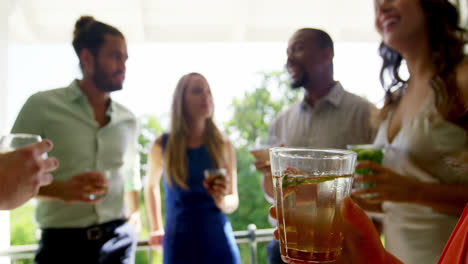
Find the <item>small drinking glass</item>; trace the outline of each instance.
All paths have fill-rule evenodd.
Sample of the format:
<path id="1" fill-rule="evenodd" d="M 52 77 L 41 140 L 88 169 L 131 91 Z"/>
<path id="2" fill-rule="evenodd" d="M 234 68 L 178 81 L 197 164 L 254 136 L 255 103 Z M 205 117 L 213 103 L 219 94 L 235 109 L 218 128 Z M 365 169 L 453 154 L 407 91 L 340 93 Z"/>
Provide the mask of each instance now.
<path id="1" fill-rule="evenodd" d="M 362 144 L 358 145 L 347 145 L 347 149 L 348 149 L 357 153 L 357 161 L 373 161 L 382 165 L 384 156 L 384 148 L 382 145 L 366 144 Z M 368 182 L 366 183 L 355 183 L 354 186 L 355 189 L 361 189 L 374 187 L 375 183 Z M 372 170 L 367 168 L 355 169 L 355 174 L 362 175 L 368 174 L 372 174 L 376 173 Z M 369 194 L 366 196 L 373 195 L 375 194 Z"/>
<path id="2" fill-rule="evenodd" d="M 41 136 L 33 134 L 8 134 L 0 137 L 0 153 L 4 153 L 16 150 L 23 147 L 39 142 L 43 141 L 42 140 Z M 45 159 L 47 158 L 47 153 L 44 153 L 42 157 Z"/>
<path id="3" fill-rule="evenodd" d="M 89 195 L 89 199 L 92 200 L 99 199 L 104 197 L 108 194 L 107 193 L 109 187 L 108 185 L 106 192 L 106 193 L 98 195 L 92 194 Z M 105 169 L 107 170 L 102 170 L 101 172 L 105 177 L 107 181 L 109 181 L 112 175 L 112 170 L 110 169 Z M 94 188 L 91 186 L 89 186 L 90 189 Z M 87 171 L 89 171 L 88 169 Z"/>
<path id="4" fill-rule="evenodd" d="M 322 149 L 286 148 L 270 148 L 271 166 L 275 198 L 276 212 L 278 223 L 280 250 L 283 261 L 290 263 L 334 263 L 341 254 L 343 237 L 342 230 L 342 221 L 339 208 L 342 201 L 351 191 L 357 154 L 349 150 Z"/>
<path id="5" fill-rule="evenodd" d="M 213 186 L 216 179 L 224 178 L 226 175 L 226 170 L 225 168 L 221 168 L 219 169 L 205 169 L 204 172 L 204 177 L 207 182 L 208 188 L 208 190 L 211 194 L 213 191 Z"/>

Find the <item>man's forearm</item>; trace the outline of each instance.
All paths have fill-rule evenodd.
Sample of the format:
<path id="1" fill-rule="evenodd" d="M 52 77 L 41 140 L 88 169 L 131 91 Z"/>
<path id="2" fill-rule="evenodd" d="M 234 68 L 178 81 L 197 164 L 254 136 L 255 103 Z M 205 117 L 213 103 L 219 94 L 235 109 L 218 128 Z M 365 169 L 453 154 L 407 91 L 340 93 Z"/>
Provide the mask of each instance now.
<path id="1" fill-rule="evenodd" d="M 131 214 L 138 211 L 139 209 L 139 200 L 138 191 L 130 191 L 125 193 L 125 199 L 128 210 L 128 213 Z"/>
<path id="2" fill-rule="evenodd" d="M 37 198 L 44 199 L 51 199 L 64 201 L 65 200 L 64 193 L 64 186 L 63 188 L 64 182 L 62 181 L 58 181 L 54 180 L 50 185 L 44 186 L 39 189 L 39 194 L 38 192 Z"/>

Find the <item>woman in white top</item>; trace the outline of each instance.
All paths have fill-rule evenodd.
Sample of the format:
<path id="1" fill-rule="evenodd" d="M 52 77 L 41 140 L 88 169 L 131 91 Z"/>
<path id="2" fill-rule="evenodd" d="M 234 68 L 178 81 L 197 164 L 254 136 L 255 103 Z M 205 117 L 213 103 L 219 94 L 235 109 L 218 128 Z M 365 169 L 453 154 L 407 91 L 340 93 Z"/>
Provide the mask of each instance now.
<path id="1" fill-rule="evenodd" d="M 384 214 L 384 235 L 387 249 L 406 264 L 419 263 L 429 264 L 436 263 L 468 200 L 468 174 L 462 170 L 466 165 L 466 159 L 461 158 L 468 154 L 468 63 L 464 58 L 465 31 L 458 26 L 459 17 L 456 9 L 446 0 L 375 0 L 375 25 L 383 40 L 379 50 L 383 60 L 381 75 L 381 82 L 387 91 L 385 104 L 381 113 L 381 124 L 375 142 L 386 146 L 384 166 L 370 162 L 360 162 L 358 168 L 369 168 L 375 171 L 374 175 L 357 176 L 355 182 L 376 182 L 376 187 L 353 191 L 353 197 L 365 210 L 382 210 Z M 407 66 L 410 77 L 406 80 L 400 78 L 399 71 L 402 62 Z M 371 196 L 361 196 L 369 193 L 376 194 Z"/>

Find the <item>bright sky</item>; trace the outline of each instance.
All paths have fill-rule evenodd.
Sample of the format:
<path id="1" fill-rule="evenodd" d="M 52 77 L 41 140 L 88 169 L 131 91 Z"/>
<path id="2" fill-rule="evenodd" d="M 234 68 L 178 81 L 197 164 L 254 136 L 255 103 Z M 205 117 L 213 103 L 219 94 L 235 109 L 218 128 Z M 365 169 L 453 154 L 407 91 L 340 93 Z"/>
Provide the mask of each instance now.
<path id="1" fill-rule="evenodd" d="M 230 105 L 234 97 L 240 98 L 244 93 L 257 87 L 260 79 L 258 72 L 266 71 L 281 70 L 286 60 L 286 43 L 182 43 L 129 45 L 129 56 L 126 79 L 123 90 L 113 94 L 115 99 L 128 107 L 138 116 L 145 114 L 155 114 L 166 125 L 173 93 L 179 78 L 186 73 L 195 71 L 204 74 L 212 89 L 215 102 L 215 116 L 218 123 L 226 122 L 231 116 Z M 26 98 L 37 91 L 67 86 L 75 78 L 80 76 L 78 61 L 70 44 L 62 45 L 26 45 L 10 44 L 8 66 L 8 123 L 10 127 Z M 378 43 L 335 43 L 335 79 L 340 81 L 347 90 L 366 97 L 375 104 L 382 98 L 383 94 L 378 78 L 380 59 L 377 54 Z"/>

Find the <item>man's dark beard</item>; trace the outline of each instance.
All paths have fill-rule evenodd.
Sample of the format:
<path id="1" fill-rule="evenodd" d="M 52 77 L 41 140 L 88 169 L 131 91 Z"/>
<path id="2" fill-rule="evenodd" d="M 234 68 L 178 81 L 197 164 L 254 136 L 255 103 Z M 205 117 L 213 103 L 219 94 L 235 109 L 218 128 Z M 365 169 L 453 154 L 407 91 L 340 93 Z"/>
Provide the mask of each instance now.
<path id="1" fill-rule="evenodd" d="M 93 76 L 93 80 L 96 85 L 97 89 L 98 89 L 103 92 L 111 92 L 115 91 L 123 89 L 122 88 L 122 84 L 112 84 L 111 80 L 109 79 L 111 78 L 107 73 L 103 71 L 99 64 L 96 62 L 94 66 L 95 71 Z"/>
<path id="2" fill-rule="evenodd" d="M 309 80 L 309 78 L 304 66 L 302 64 L 294 63 L 294 64 L 298 66 L 302 72 L 302 77 L 298 80 L 294 81 L 291 77 L 290 79 L 291 81 L 290 85 L 293 90 L 298 89 L 303 86 L 306 85 Z"/>
<path id="3" fill-rule="evenodd" d="M 302 76 L 301 79 L 295 81 L 291 79 L 291 87 L 293 90 L 298 89 L 302 87 L 304 87 L 304 85 L 306 85 L 309 80 L 307 73 L 304 71 Z"/>

